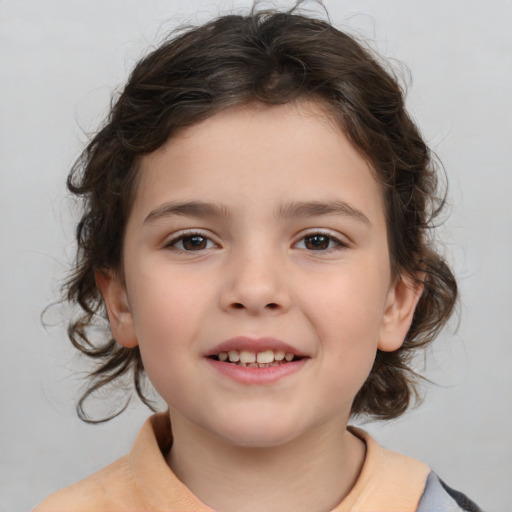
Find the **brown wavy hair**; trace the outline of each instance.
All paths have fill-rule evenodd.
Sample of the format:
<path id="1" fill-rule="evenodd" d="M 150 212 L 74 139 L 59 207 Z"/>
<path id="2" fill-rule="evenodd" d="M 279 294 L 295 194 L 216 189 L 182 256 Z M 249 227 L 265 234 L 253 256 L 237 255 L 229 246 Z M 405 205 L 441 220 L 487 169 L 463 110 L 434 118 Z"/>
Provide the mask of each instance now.
<path id="1" fill-rule="evenodd" d="M 144 391 L 144 368 L 138 347 L 125 348 L 117 344 L 110 332 L 99 342 L 90 335 L 100 319 L 106 320 L 105 306 L 95 280 L 95 271 L 105 269 L 122 270 L 122 244 L 125 227 L 137 186 L 138 164 L 141 157 L 156 150 L 178 131 L 203 120 L 224 109 L 254 102 L 275 105 L 302 100 L 314 100 L 327 108 L 352 143 L 371 164 L 382 186 L 385 199 L 391 263 L 395 274 L 424 275 L 424 289 L 403 346 L 395 352 L 378 352 L 369 377 L 355 398 L 351 413 L 379 419 L 396 418 L 405 411 L 416 394 L 417 375 L 409 365 L 416 350 L 432 341 L 451 315 L 457 296 L 456 282 L 450 268 L 434 247 L 431 230 L 445 200 L 438 195 L 438 173 L 434 158 L 404 106 L 404 93 L 396 78 L 365 45 L 325 21 L 291 12 L 254 11 L 247 15 L 227 15 L 200 26 L 186 29 L 165 42 L 136 65 L 124 89 L 113 103 L 105 124 L 92 139 L 71 171 L 67 182 L 69 190 L 82 199 L 83 213 L 76 231 L 78 250 L 74 271 L 65 286 L 67 299 L 81 308 L 81 314 L 69 324 L 68 335 L 74 346 L 97 362 L 86 390 L 77 405 L 79 417 L 90 422 L 106 421 L 123 411 L 129 400 L 115 414 L 103 419 L 90 419 L 84 408 L 86 399 L 121 377 L 131 376 L 136 392 L 145 404 L 153 408 Z"/>

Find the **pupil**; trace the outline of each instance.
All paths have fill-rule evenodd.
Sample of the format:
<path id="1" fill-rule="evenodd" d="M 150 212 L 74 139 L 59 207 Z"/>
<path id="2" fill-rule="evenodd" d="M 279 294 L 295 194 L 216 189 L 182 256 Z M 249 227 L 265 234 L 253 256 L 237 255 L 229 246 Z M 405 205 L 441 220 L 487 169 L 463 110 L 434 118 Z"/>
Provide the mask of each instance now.
<path id="1" fill-rule="evenodd" d="M 185 237 L 183 240 L 183 246 L 187 249 L 191 250 L 204 249 L 206 245 L 206 241 L 205 237 L 199 236 L 188 236 L 190 237 Z"/>
<path id="2" fill-rule="evenodd" d="M 329 237 L 322 235 L 313 235 L 315 236 L 311 236 L 306 239 L 306 245 L 308 249 L 316 250 L 327 249 L 329 245 Z"/>

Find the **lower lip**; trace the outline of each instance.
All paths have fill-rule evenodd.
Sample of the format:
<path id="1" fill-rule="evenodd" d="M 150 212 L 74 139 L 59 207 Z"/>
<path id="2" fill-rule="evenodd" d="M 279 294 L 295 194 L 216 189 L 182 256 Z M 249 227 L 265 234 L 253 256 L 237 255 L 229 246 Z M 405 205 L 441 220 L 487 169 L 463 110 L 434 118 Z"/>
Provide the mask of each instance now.
<path id="1" fill-rule="evenodd" d="M 308 358 L 304 358 L 294 361 L 281 364 L 276 366 L 264 367 L 249 367 L 239 366 L 235 364 L 223 362 L 210 358 L 206 358 L 209 364 L 216 370 L 233 380 L 240 383 L 250 385 L 258 385 L 271 384 L 297 372 L 306 364 Z"/>

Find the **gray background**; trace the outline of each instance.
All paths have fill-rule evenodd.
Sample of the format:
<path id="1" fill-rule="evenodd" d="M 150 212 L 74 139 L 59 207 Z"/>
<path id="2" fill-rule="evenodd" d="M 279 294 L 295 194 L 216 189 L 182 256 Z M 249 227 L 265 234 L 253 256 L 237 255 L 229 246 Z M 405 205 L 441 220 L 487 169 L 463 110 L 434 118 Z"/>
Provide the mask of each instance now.
<path id="1" fill-rule="evenodd" d="M 73 253 L 73 212 L 64 187 L 65 175 L 87 139 L 85 133 L 94 130 L 105 114 L 113 87 L 121 86 L 135 61 L 177 24 L 200 21 L 248 2 L 177 0 L 0 0 L 0 224 L 1 228 L 0 365 L 0 512 L 27 510 L 51 492 L 84 477 L 127 452 L 148 411 L 135 403 L 123 416 L 103 426 L 84 425 L 75 417 L 74 406 L 84 365 L 68 346 L 63 323 L 66 308 L 52 307 L 46 319 L 55 327 L 42 328 L 39 315 L 44 307 L 59 297 L 59 286 Z M 388 425 L 365 425 L 384 445 L 426 461 L 451 485 L 464 491 L 488 511 L 510 511 L 511 460 L 512 330 L 509 319 L 512 302 L 512 147 L 511 140 L 512 48 L 512 2 L 508 0 L 341 0 L 325 1 L 335 25 L 366 37 L 385 56 L 407 64 L 413 78 L 407 101 L 426 138 L 443 161 L 449 177 L 451 216 L 441 231 L 447 253 L 456 270 L 462 293 L 460 329 L 445 331 L 429 354 L 426 372 L 437 384 L 428 386 L 425 405 Z"/>

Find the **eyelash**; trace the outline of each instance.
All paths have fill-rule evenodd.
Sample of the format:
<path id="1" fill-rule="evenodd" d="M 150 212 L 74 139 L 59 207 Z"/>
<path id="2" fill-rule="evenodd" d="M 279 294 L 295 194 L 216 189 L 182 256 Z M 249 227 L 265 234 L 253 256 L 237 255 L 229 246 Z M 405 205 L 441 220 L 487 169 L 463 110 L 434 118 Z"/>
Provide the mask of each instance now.
<path id="1" fill-rule="evenodd" d="M 182 233 L 165 244 L 165 247 L 181 252 L 199 252 L 213 247 L 208 247 L 208 243 L 216 245 L 211 239 L 203 233 L 191 231 L 191 232 Z M 299 248 L 311 252 L 326 252 L 334 250 L 341 249 L 348 247 L 347 243 L 343 242 L 331 234 L 320 231 L 307 234 L 300 238 L 294 245 L 295 248 L 301 242 L 312 239 L 316 237 L 327 239 L 328 247 L 318 249 L 309 249 L 305 246 Z M 200 238 L 206 243 L 207 247 L 201 247 L 197 250 L 184 248 L 183 243 L 186 239 Z M 182 247 L 176 247 L 176 245 L 181 242 Z M 330 245 L 334 242 L 334 246 Z"/>

